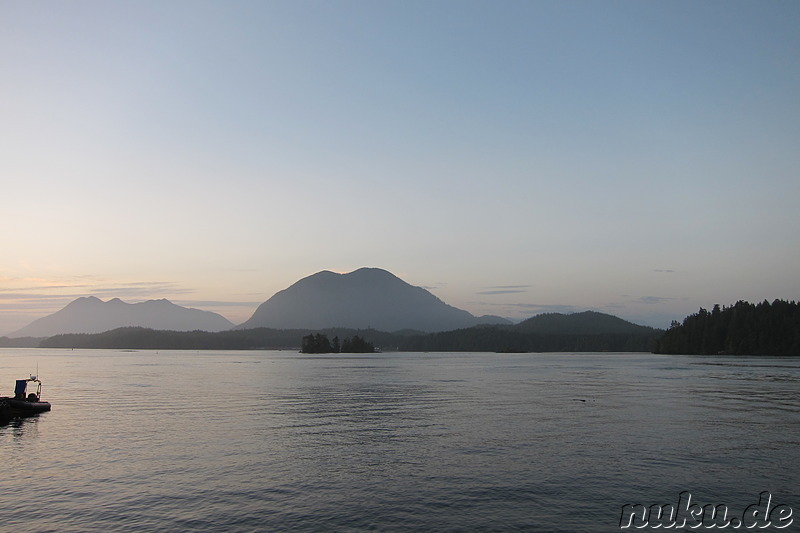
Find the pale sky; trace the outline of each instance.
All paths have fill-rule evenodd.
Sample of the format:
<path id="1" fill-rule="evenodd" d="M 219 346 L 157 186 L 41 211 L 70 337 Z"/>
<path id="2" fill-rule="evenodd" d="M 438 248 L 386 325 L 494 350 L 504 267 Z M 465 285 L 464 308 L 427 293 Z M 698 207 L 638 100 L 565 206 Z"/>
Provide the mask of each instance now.
<path id="1" fill-rule="evenodd" d="M 219 313 L 238 324 L 248 318 L 259 304 L 301 278 L 322 270 L 346 272 L 365 266 L 384 268 L 465 311 L 521 319 L 543 312 L 596 310 L 659 328 L 703 308 L 746 300 L 800 299 L 800 1 L 782 1 L 446 1 L 0 1 L 0 334 L 11 332 L 81 296 L 118 297 L 130 303 L 159 298 Z"/>

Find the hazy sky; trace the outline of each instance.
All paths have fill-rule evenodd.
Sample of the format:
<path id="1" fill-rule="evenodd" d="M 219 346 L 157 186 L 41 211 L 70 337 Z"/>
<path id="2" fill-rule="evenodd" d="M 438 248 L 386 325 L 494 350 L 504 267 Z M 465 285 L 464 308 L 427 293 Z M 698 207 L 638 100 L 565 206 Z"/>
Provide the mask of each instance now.
<path id="1" fill-rule="evenodd" d="M 217 312 L 238 323 L 248 319 L 258 304 L 301 278 L 321 270 L 347 272 L 362 266 L 381 267 L 469 312 L 523 318 L 545 311 L 601 311 L 662 328 L 702 307 L 800 296 L 800 1 L 784 1 L 319 1 L 0 1 L 0 334 L 15 330 L 81 296 L 118 297 L 130 303 L 157 298 Z"/>

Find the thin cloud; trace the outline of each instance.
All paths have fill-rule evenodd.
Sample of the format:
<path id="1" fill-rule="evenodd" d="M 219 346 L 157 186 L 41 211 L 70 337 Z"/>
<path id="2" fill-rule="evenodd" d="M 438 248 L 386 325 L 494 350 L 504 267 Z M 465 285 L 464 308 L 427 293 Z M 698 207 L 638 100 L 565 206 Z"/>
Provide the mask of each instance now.
<path id="1" fill-rule="evenodd" d="M 674 298 L 663 297 L 653 296 L 643 296 L 635 300 L 641 303 L 652 305 L 659 304 L 667 302 L 673 300 Z"/>
<path id="2" fill-rule="evenodd" d="M 31 299 L 52 298 L 59 298 L 64 297 L 60 295 L 56 296 L 55 295 L 51 296 L 34 293 L 7 292 L 6 292 L 0 292 L 0 300 L 27 300 Z"/>
<path id="3" fill-rule="evenodd" d="M 175 295 L 188 294 L 196 291 L 181 287 L 175 283 L 162 281 L 152 282 L 135 282 L 112 286 L 104 286 L 102 281 L 98 280 L 94 283 L 88 283 L 85 276 L 81 283 L 71 283 L 67 280 L 27 279 L 16 278 L 16 282 L 23 282 L 24 286 L 0 288 L 0 309 L 5 310 L 15 309 L 19 310 L 36 311 L 43 314 L 54 312 L 80 297 L 95 296 L 105 300 L 116 297 L 125 301 L 167 297 L 171 298 Z"/>
<path id="4" fill-rule="evenodd" d="M 527 290 L 515 289 L 497 289 L 495 290 L 491 290 L 481 291 L 476 294 L 483 295 L 490 295 L 509 294 L 513 294 L 529 292 Z"/>
<path id="5" fill-rule="evenodd" d="M 200 300 L 176 300 L 172 303 L 186 307 L 256 307 L 264 301 L 222 301 Z"/>
<path id="6" fill-rule="evenodd" d="M 187 294 L 196 291 L 180 287 L 174 283 L 170 282 L 139 282 L 112 287 L 96 287 L 89 292 L 93 295 L 109 295 L 121 298 L 160 296 L 167 294 Z"/>
<path id="7" fill-rule="evenodd" d="M 73 297 L 67 297 L 65 298 L 57 297 L 51 298 L 25 299 L 11 301 L 10 303 L 0 303 L 0 310 L 9 311 L 38 311 L 51 309 L 53 312 L 64 306 L 74 299 Z"/>
<path id="8" fill-rule="evenodd" d="M 22 291 L 43 291 L 67 289 L 74 290 L 74 289 L 91 287 L 91 285 L 81 284 L 42 284 L 44 285 L 7 288 L 0 288 L 0 293 L 8 293 Z"/>
<path id="9" fill-rule="evenodd" d="M 537 314 L 546 313 L 563 313 L 565 314 L 577 312 L 584 310 L 571 305 L 547 304 L 525 303 L 502 303 L 480 302 L 480 304 L 490 306 L 501 307 L 509 309 L 516 309 Z"/>
<path id="10" fill-rule="evenodd" d="M 477 294 L 482 295 L 516 294 L 528 292 L 528 289 L 532 286 L 528 285 L 502 285 L 500 286 L 491 286 L 482 291 L 477 292 Z"/>

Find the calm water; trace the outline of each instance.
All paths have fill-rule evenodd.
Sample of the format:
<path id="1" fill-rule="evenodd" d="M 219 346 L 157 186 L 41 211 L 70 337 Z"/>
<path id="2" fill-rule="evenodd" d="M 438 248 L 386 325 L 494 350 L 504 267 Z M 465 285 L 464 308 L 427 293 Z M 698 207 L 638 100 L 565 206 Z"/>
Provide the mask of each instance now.
<path id="1" fill-rule="evenodd" d="M 139 352 L 0 349 L 0 391 L 9 396 L 15 380 L 39 369 L 52 412 L 0 427 L 0 530 L 33 532 L 148 531 L 524 531 L 545 532 L 618 531 L 621 506 L 626 503 L 677 503 L 679 492 L 688 490 L 699 503 L 724 503 L 736 511 L 756 502 L 762 490 L 795 509 L 795 528 L 800 520 L 800 359 L 661 356 L 642 354 L 394 354 L 351 356 L 308 356 L 287 352 Z"/>

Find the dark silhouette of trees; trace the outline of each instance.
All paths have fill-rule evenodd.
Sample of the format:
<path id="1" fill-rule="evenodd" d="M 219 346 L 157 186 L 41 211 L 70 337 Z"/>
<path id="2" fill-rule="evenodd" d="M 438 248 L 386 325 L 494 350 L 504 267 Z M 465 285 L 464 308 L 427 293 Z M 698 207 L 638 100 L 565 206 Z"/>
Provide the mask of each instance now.
<path id="1" fill-rule="evenodd" d="M 317 354 L 320 353 L 333 353 L 333 349 L 330 342 L 326 336 L 319 333 L 307 335 L 302 338 L 301 351 L 303 353 Z"/>
<path id="2" fill-rule="evenodd" d="M 373 344 L 355 334 L 352 339 L 346 338 L 342 341 L 341 350 L 342 353 L 375 353 L 375 348 Z"/>
<path id="3" fill-rule="evenodd" d="M 303 353 L 315 354 L 326 353 L 374 353 L 375 349 L 374 344 L 356 335 L 351 338 L 347 337 L 339 344 L 338 336 L 334 337 L 333 344 L 329 341 L 326 335 L 318 333 L 306 335 L 302 338 L 301 351 Z"/>
<path id="4" fill-rule="evenodd" d="M 570 315 L 541 315 L 518 325 L 487 325 L 436 333 L 424 333 L 417 331 L 383 332 L 372 329 L 327 328 L 315 331 L 307 329 L 280 330 L 268 328 L 239 329 L 213 333 L 200 331 L 187 332 L 165 331 L 135 327 L 121 328 L 98 334 L 65 334 L 44 339 L 37 345 L 44 347 L 124 349 L 171 349 L 216 350 L 277 349 L 300 350 L 306 353 L 354 353 L 375 351 L 374 345 L 381 346 L 384 351 L 404 351 L 531 352 L 581 352 L 604 351 L 650 352 L 665 331 L 628 323 L 619 318 L 592 312 Z"/>
<path id="5" fill-rule="evenodd" d="M 701 307 L 697 313 L 687 316 L 681 324 L 673 320 L 672 325 L 656 343 L 654 353 L 711 355 L 716 354 L 747 355 L 800 355 L 800 305 L 793 301 L 774 300 L 771 304 L 766 300 L 758 304 L 739 301 L 734 306 L 721 308 L 716 304 L 710 312 Z"/>
<path id="6" fill-rule="evenodd" d="M 493 326 L 477 326 L 471 328 L 421 335 L 409 336 L 397 341 L 398 348 L 407 351 L 428 351 L 529 352 L 592 352 L 609 351 L 632 352 L 650 352 L 663 330 L 645 328 L 649 331 L 625 333 L 590 333 L 580 334 L 558 333 L 532 333 L 511 327 Z"/>

